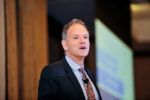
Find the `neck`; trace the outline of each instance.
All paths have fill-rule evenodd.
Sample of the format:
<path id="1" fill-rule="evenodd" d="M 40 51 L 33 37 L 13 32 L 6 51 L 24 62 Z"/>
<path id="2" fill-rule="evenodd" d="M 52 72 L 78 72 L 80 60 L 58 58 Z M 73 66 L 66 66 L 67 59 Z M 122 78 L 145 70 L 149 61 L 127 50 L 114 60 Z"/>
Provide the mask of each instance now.
<path id="1" fill-rule="evenodd" d="M 79 67 L 83 66 L 85 57 L 80 57 L 74 56 L 67 54 L 67 56 L 68 56 L 78 64 L 81 66 Z"/>

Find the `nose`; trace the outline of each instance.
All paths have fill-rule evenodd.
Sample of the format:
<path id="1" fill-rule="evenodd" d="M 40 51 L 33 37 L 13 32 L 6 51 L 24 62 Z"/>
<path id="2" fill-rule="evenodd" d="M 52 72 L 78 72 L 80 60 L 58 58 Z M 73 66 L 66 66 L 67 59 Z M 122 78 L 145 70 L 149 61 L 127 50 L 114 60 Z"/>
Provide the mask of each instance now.
<path id="1" fill-rule="evenodd" d="M 85 41 L 84 37 L 80 37 L 80 41 L 81 43 L 85 43 Z"/>

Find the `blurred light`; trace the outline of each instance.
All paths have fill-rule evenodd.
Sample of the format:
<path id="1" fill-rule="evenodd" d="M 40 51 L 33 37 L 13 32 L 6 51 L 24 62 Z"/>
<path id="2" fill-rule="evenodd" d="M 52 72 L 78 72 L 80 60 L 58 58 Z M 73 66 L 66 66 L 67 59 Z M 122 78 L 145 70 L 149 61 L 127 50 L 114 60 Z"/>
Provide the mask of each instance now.
<path id="1" fill-rule="evenodd" d="M 140 4 L 131 4 L 131 5 L 130 8 L 131 6 L 131 11 L 136 12 L 150 11 L 150 4 L 148 3 L 144 3 Z"/>

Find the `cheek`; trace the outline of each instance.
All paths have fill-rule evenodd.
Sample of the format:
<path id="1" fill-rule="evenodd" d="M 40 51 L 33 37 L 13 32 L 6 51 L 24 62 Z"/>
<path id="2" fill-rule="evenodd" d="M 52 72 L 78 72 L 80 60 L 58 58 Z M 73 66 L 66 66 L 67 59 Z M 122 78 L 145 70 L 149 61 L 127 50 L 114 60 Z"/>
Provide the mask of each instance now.
<path id="1" fill-rule="evenodd" d="M 78 44 L 77 42 L 72 42 L 75 40 L 70 41 L 68 42 L 68 46 L 71 48 L 75 48 L 79 45 Z"/>
<path id="2" fill-rule="evenodd" d="M 68 45 L 68 49 L 72 51 L 72 50 L 76 50 L 78 46 L 74 43 L 70 42 L 68 42 L 67 47 Z"/>
<path id="3" fill-rule="evenodd" d="M 87 44 L 90 48 L 90 43 L 91 42 L 87 41 Z"/>

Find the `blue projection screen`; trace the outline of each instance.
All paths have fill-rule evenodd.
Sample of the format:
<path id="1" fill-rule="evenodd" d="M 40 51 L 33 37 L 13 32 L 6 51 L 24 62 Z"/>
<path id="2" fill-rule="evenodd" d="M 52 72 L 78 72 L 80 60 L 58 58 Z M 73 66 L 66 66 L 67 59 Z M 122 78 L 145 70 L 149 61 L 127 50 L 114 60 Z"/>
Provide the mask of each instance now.
<path id="1" fill-rule="evenodd" d="M 97 83 L 101 93 L 103 100 L 134 100 L 134 88 L 133 69 L 133 53 L 131 49 L 122 41 L 107 27 L 98 19 L 96 19 L 95 22 L 96 43 L 96 71 Z"/>

